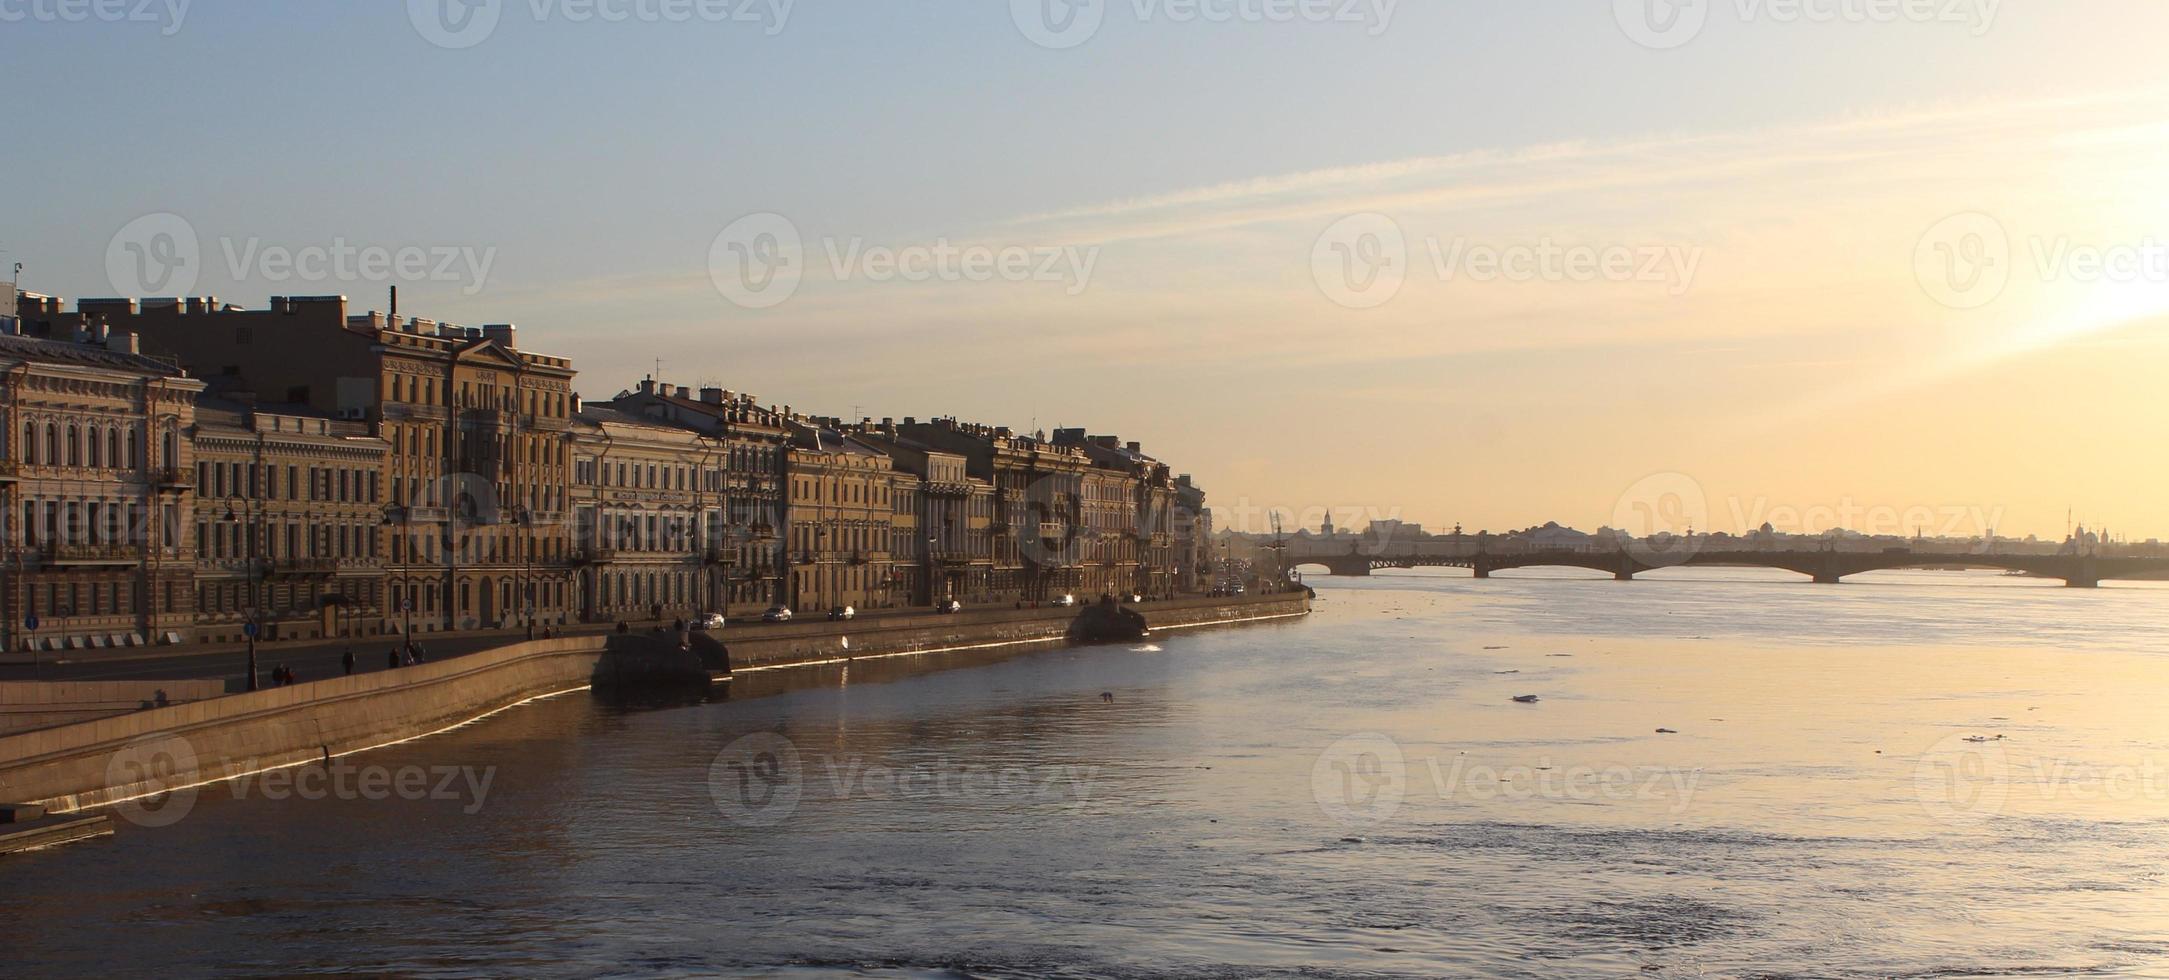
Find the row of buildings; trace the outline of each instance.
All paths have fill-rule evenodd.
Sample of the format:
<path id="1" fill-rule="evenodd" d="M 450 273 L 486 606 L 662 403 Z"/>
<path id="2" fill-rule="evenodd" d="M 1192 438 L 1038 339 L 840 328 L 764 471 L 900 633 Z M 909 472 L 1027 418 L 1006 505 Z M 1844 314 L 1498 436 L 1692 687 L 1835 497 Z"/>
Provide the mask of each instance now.
<path id="1" fill-rule="evenodd" d="M 1212 534 L 1202 491 L 1132 443 L 1078 429 L 1029 434 L 951 419 L 836 419 L 762 404 L 750 394 L 645 381 L 605 401 L 582 401 L 570 360 L 523 350 L 512 325 L 469 327 L 375 312 L 349 314 L 345 297 L 274 297 L 266 310 L 239 309 L 208 298 L 80 301 L 23 293 L 0 325 L 0 616 L 6 648 L 80 648 L 237 641 L 252 624 L 264 639 L 298 639 L 530 627 L 705 615 L 756 616 L 775 604 L 808 611 L 1041 602 L 1063 594 L 1166 597 L 1202 589 Z"/>

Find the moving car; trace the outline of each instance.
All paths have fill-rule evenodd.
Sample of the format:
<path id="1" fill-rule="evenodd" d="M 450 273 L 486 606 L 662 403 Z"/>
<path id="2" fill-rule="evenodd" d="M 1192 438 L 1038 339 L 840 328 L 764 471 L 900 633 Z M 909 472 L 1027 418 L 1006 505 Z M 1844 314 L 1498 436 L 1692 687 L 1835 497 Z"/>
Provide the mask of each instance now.
<path id="1" fill-rule="evenodd" d="M 853 620 L 856 614 L 855 608 L 849 605 L 831 608 L 828 614 L 828 619 L 832 621 L 846 621 Z"/>
<path id="2" fill-rule="evenodd" d="M 1073 607 L 1077 605 L 1077 598 L 1072 594 L 1063 594 L 1053 599 L 1050 604 L 1057 607 Z"/>
<path id="3" fill-rule="evenodd" d="M 944 615 L 960 613 L 962 609 L 961 603 L 955 600 L 947 600 L 937 604 L 937 612 Z"/>
<path id="4" fill-rule="evenodd" d="M 726 624 L 726 617 L 721 613 L 709 613 L 702 616 L 696 617 L 692 623 L 692 629 L 699 631 L 710 631 L 723 629 Z"/>
<path id="5" fill-rule="evenodd" d="M 763 621 L 772 623 L 792 621 L 793 613 L 787 606 L 775 605 L 766 610 L 762 615 Z"/>

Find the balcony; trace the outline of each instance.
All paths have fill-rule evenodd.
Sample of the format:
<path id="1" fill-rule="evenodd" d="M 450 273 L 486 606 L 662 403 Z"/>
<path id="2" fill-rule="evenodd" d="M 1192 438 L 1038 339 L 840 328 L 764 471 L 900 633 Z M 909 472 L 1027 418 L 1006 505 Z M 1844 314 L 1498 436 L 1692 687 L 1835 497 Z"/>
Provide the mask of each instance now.
<path id="1" fill-rule="evenodd" d="M 718 549 L 712 549 L 705 552 L 702 556 L 702 564 L 711 567 L 735 567 L 740 563 L 738 555 L 734 550 Z"/>
<path id="2" fill-rule="evenodd" d="M 167 468 L 157 471 L 153 476 L 153 482 L 159 490 L 183 492 L 195 489 L 193 475 L 190 471 L 178 468 Z"/>
<path id="3" fill-rule="evenodd" d="M 118 544 L 70 544 L 66 545 L 47 545 L 40 548 L 26 549 L 21 556 L 25 562 L 40 561 L 47 567 L 90 567 L 135 565 L 143 560 L 144 550 L 140 545 Z"/>
<path id="4" fill-rule="evenodd" d="M 0 484 L 12 483 L 19 481 L 20 465 L 19 461 L 0 459 Z"/>
<path id="5" fill-rule="evenodd" d="M 341 564 L 337 558 L 291 558 L 277 559 L 266 562 L 266 573 L 272 576 L 291 577 L 318 576 L 336 574 Z"/>
<path id="6" fill-rule="evenodd" d="M 608 564 L 617 561 L 619 554 L 618 549 L 611 547 L 582 547 L 574 550 L 570 555 L 571 562 L 578 566 Z"/>

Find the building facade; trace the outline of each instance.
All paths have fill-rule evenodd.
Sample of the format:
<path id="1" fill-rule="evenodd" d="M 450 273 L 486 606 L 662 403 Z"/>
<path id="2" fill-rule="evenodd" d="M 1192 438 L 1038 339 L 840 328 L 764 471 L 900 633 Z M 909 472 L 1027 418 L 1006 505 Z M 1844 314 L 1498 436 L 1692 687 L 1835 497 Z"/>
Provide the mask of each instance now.
<path id="1" fill-rule="evenodd" d="M 574 465 L 573 516 L 579 619 L 588 622 L 691 619 L 722 608 L 727 569 L 721 567 L 720 553 L 705 546 L 702 532 L 718 523 L 723 508 L 711 485 L 723 444 L 692 430 L 652 421 L 597 404 L 580 409 L 571 432 Z"/>
<path id="2" fill-rule="evenodd" d="M 619 394 L 609 406 L 628 415 L 687 428 L 709 439 L 713 449 L 701 457 L 705 507 L 711 508 L 700 532 L 701 549 L 712 555 L 719 593 L 717 607 L 732 617 L 757 617 L 772 605 L 786 602 L 784 532 L 787 525 L 784 474 L 789 441 L 788 410 L 758 404 L 753 396 L 710 386 L 695 390 L 646 379 L 636 389 Z"/>
<path id="3" fill-rule="evenodd" d="M 384 476 L 389 447 L 380 439 L 362 434 L 362 423 L 337 422 L 303 406 L 249 404 L 208 397 L 199 402 L 189 440 L 194 445 L 196 639 L 200 642 L 238 642 L 245 638 L 244 626 L 254 623 L 261 641 L 371 637 L 387 632 L 390 595 L 384 570 Z"/>
<path id="4" fill-rule="evenodd" d="M 56 298 L 24 294 L 19 313 L 0 336 L 0 539 L 0 572 L 9 580 L 0 597 L 7 649 L 98 649 L 186 642 L 193 617 L 193 449 L 186 437 L 203 386 L 172 364 L 142 356 L 129 336 L 112 334 L 102 321 L 63 312 Z"/>
<path id="5" fill-rule="evenodd" d="M 358 422 L 390 447 L 384 480 L 387 570 L 401 591 L 387 617 L 416 632 L 531 627 L 571 622 L 573 590 L 567 512 L 570 485 L 569 442 L 575 372 L 567 359 L 519 350 L 513 325 L 467 327 L 374 312 L 348 316 L 345 297 L 273 297 L 267 310 L 243 310 L 209 298 L 180 300 L 83 300 L 77 308 L 141 336 L 144 351 L 169 356 L 216 387 L 246 388 L 264 399 L 300 404 L 337 420 Z"/>
<path id="6" fill-rule="evenodd" d="M 909 572 L 892 559 L 894 528 L 890 457 L 870 442 L 845 435 L 835 419 L 791 421 L 792 439 L 786 458 L 786 488 L 788 513 L 789 603 L 793 609 L 814 613 L 846 606 L 863 611 L 897 606 L 900 592 L 908 588 Z"/>
<path id="7" fill-rule="evenodd" d="M 266 642 L 689 618 L 717 611 L 744 620 L 782 603 L 810 616 L 843 605 L 866 611 L 946 603 L 1006 605 L 1135 593 L 1157 597 L 1205 589 L 1211 576 L 1211 529 L 1202 491 L 1130 443 L 1072 428 L 1049 438 L 951 419 L 853 422 L 799 416 L 732 391 L 646 382 L 583 408 L 570 361 L 519 349 L 512 325 L 474 328 L 374 312 L 350 315 L 344 297 L 274 297 L 266 309 L 246 310 L 209 299 L 83 300 L 68 312 L 58 298 L 22 293 L 14 317 L 0 322 L 0 561 L 7 569 L 0 643 L 19 650 L 34 640 L 22 623 L 35 615 L 40 646 L 73 650 L 158 643 L 238 642 L 251 625 Z"/>

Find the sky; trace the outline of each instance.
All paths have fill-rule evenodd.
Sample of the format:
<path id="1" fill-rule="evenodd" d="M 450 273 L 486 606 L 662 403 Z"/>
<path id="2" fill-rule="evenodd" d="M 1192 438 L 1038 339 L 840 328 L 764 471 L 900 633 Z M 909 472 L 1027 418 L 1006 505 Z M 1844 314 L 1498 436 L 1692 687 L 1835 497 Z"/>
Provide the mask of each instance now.
<path id="1" fill-rule="evenodd" d="M 66 296 L 201 294 L 256 308 L 273 295 L 347 294 L 356 310 L 383 308 L 394 284 L 405 314 L 520 326 L 522 347 L 575 357 L 583 396 L 604 399 L 651 373 L 829 415 L 963 417 L 1022 429 L 1082 426 L 1136 440 L 1207 488 L 1226 523 L 1257 527 L 1277 507 L 1304 525 L 1385 518 L 1496 531 L 1554 520 L 1586 528 L 1916 532 L 2061 537 L 2072 518 L 2139 539 L 2167 537 L 2169 332 L 2169 81 L 2159 55 L 2169 7 L 2153 0 L 1406 0 L 376 0 L 368 3 L 1 0 L 0 264 L 24 263 L 23 288 Z"/>

